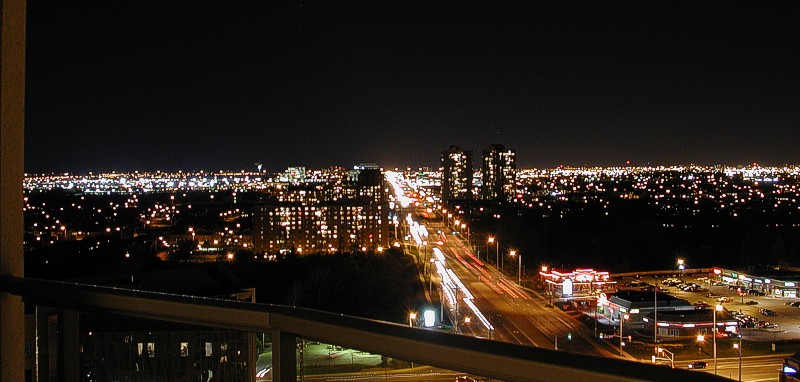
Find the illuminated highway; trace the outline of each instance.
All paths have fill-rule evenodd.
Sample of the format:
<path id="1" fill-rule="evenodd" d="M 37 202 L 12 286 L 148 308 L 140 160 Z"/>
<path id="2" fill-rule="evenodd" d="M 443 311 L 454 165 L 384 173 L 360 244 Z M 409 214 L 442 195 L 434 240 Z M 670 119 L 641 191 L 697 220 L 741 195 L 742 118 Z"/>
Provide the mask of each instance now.
<path id="1" fill-rule="evenodd" d="M 537 293 L 524 290 L 516 284 L 516 275 L 503 276 L 492 266 L 477 258 L 460 237 L 447 233 L 445 242 L 440 246 L 447 257 L 448 264 L 466 285 L 475 297 L 475 303 L 496 329 L 492 337 L 497 340 L 554 349 L 557 341 L 559 350 L 606 356 L 615 354 L 602 345 L 598 346 L 592 339 L 593 333 L 575 318 L 555 308 L 547 308 L 547 300 Z M 479 336 L 487 336 L 487 332 L 472 322 L 461 331 Z M 442 222 L 428 222 L 430 232 L 449 232 Z M 459 321 L 463 323 L 463 317 Z"/>
<path id="2" fill-rule="evenodd" d="M 435 287 L 432 294 L 441 293 L 451 317 L 457 315 L 451 304 L 459 300 L 457 323 L 457 331 L 461 333 L 508 342 L 573 352 L 606 356 L 618 356 L 615 352 L 593 340 L 593 333 L 575 318 L 555 308 L 548 308 L 546 299 L 537 293 L 524 290 L 516 284 L 516 275 L 503 276 L 492 266 L 479 259 L 473 251 L 441 221 L 432 219 L 420 221 L 422 208 L 414 203 L 423 197 L 422 191 L 416 190 L 402 179 L 398 173 L 387 172 L 387 179 L 391 183 L 404 212 L 403 223 L 409 227 L 411 244 L 419 247 L 426 243 L 425 248 L 418 252 L 427 257 L 420 260 L 427 263 L 432 256 L 440 276 L 433 278 L 439 287 L 438 293 Z M 449 275 L 441 276 L 442 268 L 450 268 L 463 287 L 452 288 Z M 439 249 L 446 259 L 436 259 Z M 489 320 L 476 319 L 476 312 Z M 412 190 L 413 195 L 404 194 L 404 190 Z M 468 297 L 461 289 L 468 289 Z M 468 306 L 474 304 L 473 310 Z"/>

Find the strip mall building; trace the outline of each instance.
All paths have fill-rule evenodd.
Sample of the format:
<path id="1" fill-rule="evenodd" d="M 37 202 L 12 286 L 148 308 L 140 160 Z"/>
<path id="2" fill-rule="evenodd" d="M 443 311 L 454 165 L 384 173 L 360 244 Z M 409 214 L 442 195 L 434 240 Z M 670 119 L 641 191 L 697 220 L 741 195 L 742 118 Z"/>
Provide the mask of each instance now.
<path id="1" fill-rule="evenodd" d="M 798 297 L 798 285 L 800 285 L 800 273 L 794 271 L 778 269 L 771 269 L 747 273 L 721 268 L 713 268 L 713 274 L 714 278 L 729 285 L 733 285 L 741 287 L 746 290 L 756 290 L 764 293 L 769 296 L 794 298 Z"/>

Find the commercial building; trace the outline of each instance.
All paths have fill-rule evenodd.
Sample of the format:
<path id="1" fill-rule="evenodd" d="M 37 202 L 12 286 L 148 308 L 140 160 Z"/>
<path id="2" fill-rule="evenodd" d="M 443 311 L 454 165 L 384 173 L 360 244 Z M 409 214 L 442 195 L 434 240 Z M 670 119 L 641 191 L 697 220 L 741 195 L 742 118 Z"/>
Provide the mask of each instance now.
<path id="1" fill-rule="evenodd" d="M 512 200 L 516 193 L 516 152 L 512 149 L 507 149 L 504 145 L 498 144 L 492 144 L 482 152 L 482 178 L 481 197 L 486 200 Z"/>
<path id="2" fill-rule="evenodd" d="M 616 291 L 616 281 L 611 280 L 608 272 L 604 271 L 597 271 L 593 269 L 576 269 L 570 272 L 561 272 L 554 269 L 543 267 L 539 274 L 541 283 L 552 302 L 558 301 L 585 300 L 590 300 L 595 301 L 598 296 L 603 296 L 607 293 L 611 293 Z"/>
<path id="3" fill-rule="evenodd" d="M 301 253 L 348 251 L 379 251 L 388 246 L 388 206 L 386 186 L 381 170 L 373 165 L 360 165 L 349 171 L 341 173 L 339 177 L 332 177 L 326 182 L 278 185 L 271 192 L 272 200 L 254 207 L 253 243 L 255 252 L 273 253 L 283 251 L 294 251 Z"/>
<path id="4" fill-rule="evenodd" d="M 681 312 L 690 311 L 694 311 L 695 307 L 687 301 L 664 293 L 657 293 L 642 291 L 622 290 L 609 297 L 605 300 L 602 295 L 598 301 L 600 307 L 599 314 L 610 322 L 619 322 L 620 318 L 626 314 L 628 315 L 628 319 L 624 324 L 632 329 L 644 327 L 646 316 L 651 315 L 657 309 L 659 321 L 663 319 L 662 315 L 667 313 L 679 311 Z"/>
<path id="5" fill-rule="evenodd" d="M 798 290 L 800 287 L 800 272 L 796 269 L 769 269 L 760 271 L 742 272 L 735 270 L 720 268 L 714 268 L 711 275 L 715 279 L 729 285 L 740 287 L 744 293 L 755 293 L 778 297 L 783 297 L 794 298 L 798 296 Z"/>
<path id="6" fill-rule="evenodd" d="M 663 340 L 696 338 L 699 336 L 710 336 L 715 322 L 717 326 L 717 332 L 726 337 L 731 334 L 739 333 L 739 322 L 727 310 L 715 311 L 713 307 L 710 309 L 699 309 L 664 311 L 659 308 L 657 322 L 652 312 L 643 317 L 645 333 L 653 333 L 654 327 L 658 327 L 658 339 Z"/>
<path id="7" fill-rule="evenodd" d="M 472 154 L 472 150 L 464 150 L 457 146 L 452 146 L 447 150 L 441 152 L 442 180 L 442 201 L 447 202 L 458 200 L 468 200 L 472 199 L 472 189 L 473 173 Z"/>

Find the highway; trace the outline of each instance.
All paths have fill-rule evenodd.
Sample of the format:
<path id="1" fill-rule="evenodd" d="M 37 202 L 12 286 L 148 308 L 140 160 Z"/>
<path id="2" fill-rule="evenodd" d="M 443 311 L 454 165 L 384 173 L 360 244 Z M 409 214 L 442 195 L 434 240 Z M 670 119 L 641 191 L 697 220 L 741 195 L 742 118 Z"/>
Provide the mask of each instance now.
<path id="1" fill-rule="evenodd" d="M 492 338 L 501 341 L 554 349 L 557 341 L 559 350 L 611 357 L 617 355 L 610 348 L 593 340 L 593 333 L 574 317 L 556 308 L 547 307 L 547 300 L 539 294 L 524 290 L 517 285 L 517 275 L 502 276 L 494 267 L 477 258 L 460 237 L 452 233 L 443 223 L 436 221 L 425 221 L 429 232 L 444 231 L 446 240 L 439 247 L 447 258 L 447 265 L 454 271 L 475 297 L 474 303 L 484 313 L 495 328 Z M 460 328 L 462 332 L 483 337 L 490 336 L 477 322 L 471 322 L 468 326 Z M 459 323 L 463 326 L 463 315 L 459 314 Z"/>
<path id="2" fill-rule="evenodd" d="M 494 330 L 489 332 L 483 324 L 476 320 L 464 321 L 470 310 L 461 302 L 457 319 L 459 333 L 525 345 L 607 357 L 621 357 L 614 346 L 594 338 L 594 332 L 578 320 L 578 315 L 573 316 L 557 308 L 549 307 L 547 299 L 535 291 L 522 289 L 517 283 L 517 274 L 503 275 L 492 265 L 487 263 L 485 251 L 479 256 L 468 247 L 465 237 L 454 233 L 452 228 L 448 227 L 443 220 L 433 219 L 421 220 L 424 210 L 419 207 L 408 206 L 403 208 L 403 216 L 411 212 L 413 219 L 424 225 L 430 235 L 425 250 L 419 252 L 422 261 L 427 262 L 432 256 L 432 248 L 438 248 L 444 256 L 446 265 L 471 293 L 471 301 L 489 321 Z M 742 381 L 777 381 L 783 361 L 790 354 L 775 354 L 764 356 L 745 356 L 742 360 Z M 717 375 L 737 380 L 739 372 L 739 358 L 720 358 L 717 370 Z M 782 301 L 764 303 L 782 316 L 792 317 L 797 308 L 779 305 Z M 710 368 L 696 372 L 714 373 L 713 359 L 706 359 Z M 781 329 L 800 325 L 795 321 L 781 322 Z M 687 369 L 689 361 L 677 361 L 675 367 Z M 496 253 L 490 244 L 488 254 L 494 264 Z M 506 261 L 517 262 L 516 258 L 500 253 Z M 637 360 L 625 354 L 626 359 L 649 363 L 649 360 Z M 434 243 L 440 238 L 437 232 L 445 233 L 440 243 Z M 481 243 L 482 249 L 487 248 L 486 243 Z M 448 312 L 452 317 L 455 313 L 452 309 Z M 442 281 L 434 276 L 434 282 Z M 463 301 L 459 297 L 454 301 Z M 757 310 L 751 307 L 745 310 Z M 437 293 L 435 286 L 432 293 Z"/>

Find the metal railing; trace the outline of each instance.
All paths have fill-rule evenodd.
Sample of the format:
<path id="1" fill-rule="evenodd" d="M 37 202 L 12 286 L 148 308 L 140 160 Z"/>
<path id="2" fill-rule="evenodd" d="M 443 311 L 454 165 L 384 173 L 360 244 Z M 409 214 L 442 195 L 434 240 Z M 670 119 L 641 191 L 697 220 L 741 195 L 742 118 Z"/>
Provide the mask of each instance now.
<path id="1" fill-rule="evenodd" d="M 66 319 L 65 331 L 77 331 L 77 312 L 102 313 L 252 332 L 272 332 L 273 381 L 295 381 L 297 372 L 296 341 L 301 338 L 335 344 L 422 364 L 508 381 L 559 381 L 569 380 L 594 381 L 676 381 L 726 380 L 711 374 L 672 369 L 643 363 L 563 352 L 409 327 L 402 325 L 300 308 L 197 297 L 12 277 L 0 278 L 0 291 L 20 296 L 28 303 L 56 308 L 65 313 Z M 77 380 L 77 366 L 65 365 L 64 380 Z M 65 346 L 69 347 L 70 338 L 76 339 L 78 335 L 65 333 Z"/>

